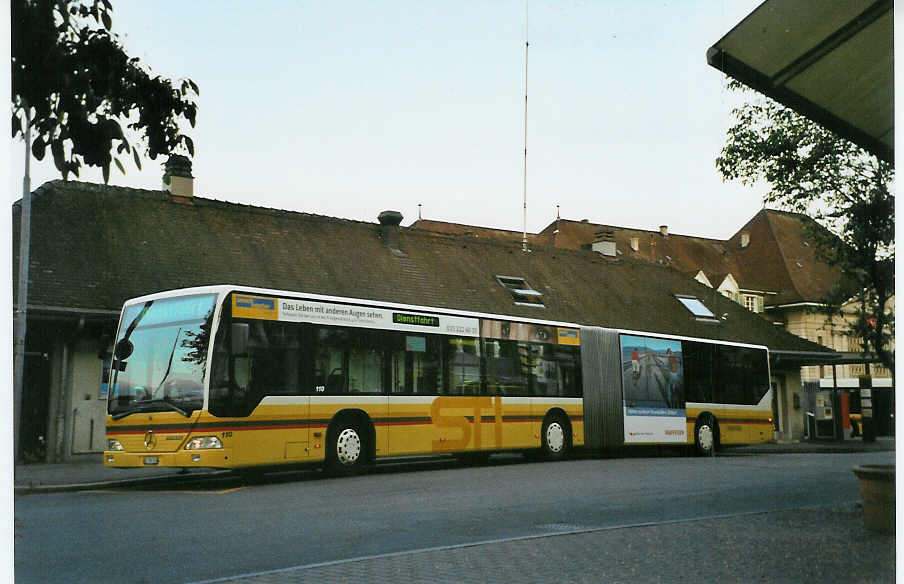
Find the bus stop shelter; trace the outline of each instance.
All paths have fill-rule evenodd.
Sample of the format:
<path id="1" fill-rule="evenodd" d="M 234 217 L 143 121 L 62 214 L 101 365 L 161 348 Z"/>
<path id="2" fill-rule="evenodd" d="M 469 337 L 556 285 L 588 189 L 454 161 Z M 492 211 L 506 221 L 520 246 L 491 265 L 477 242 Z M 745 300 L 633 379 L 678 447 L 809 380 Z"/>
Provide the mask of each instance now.
<path id="1" fill-rule="evenodd" d="M 873 378 L 869 374 L 869 365 L 881 362 L 875 355 L 851 352 L 824 352 L 770 351 L 770 363 L 773 369 L 780 368 L 814 366 L 831 366 L 831 385 L 815 380 L 803 382 L 799 405 L 804 417 L 805 435 L 809 440 L 842 440 L 851 435 L 852 421 L 855 435 L 862 434 L 864 441 L 874 441 L 877 434 L 877 428 L 887 429 L 890 425 L 893 433 L 894 415 L 893 387 L 875 387 Z M 844 387 L 838 384 L 837 367 L 842 365 L 865 365 L 866 374 L 860 377 L 857 387 Z M 889 392 L 882 396 L 876 392 Z"/>
<path id="2" fill-rule="evenodd" d="M 892 0 L 767 0 L 706 51 L 708 63 L 720 71 L 848 139 L 885 161 L 894 162 L 894 64 L 893 43 L 894 13 Z"/>
<path id="3" fill-rule="evenodd" d="M 707 63 L 727 75 L 857 144 L 880 159 L 894 164 L 894 0 L 804 0 L 766 0 L 706 51 Z M 846 364 L 870 364 L 878 361 L 870 355 L 832 352 L 828 354 L 773 354 L 774 365 L 832 365 L 832 372 L 831 435 L 843 438 L 842 416 L 834 415 L 841 405 L 836 400 L 843 392 L 837 385 L 836 366 Z M 874 397 L 871 377 L 861 377 L 858 395 L 864 421 L 864 439 L 875 438 L 871 415 Z M 812 436 L 829 433 L 819 429 L 819 413 L 826 422 L 827 403 L 814 400 L 806 414 L 814 417 Z M 816 383 L 816 393 L 824 390 Z M 890 396 L 893 412 L 893 387 Z"/>

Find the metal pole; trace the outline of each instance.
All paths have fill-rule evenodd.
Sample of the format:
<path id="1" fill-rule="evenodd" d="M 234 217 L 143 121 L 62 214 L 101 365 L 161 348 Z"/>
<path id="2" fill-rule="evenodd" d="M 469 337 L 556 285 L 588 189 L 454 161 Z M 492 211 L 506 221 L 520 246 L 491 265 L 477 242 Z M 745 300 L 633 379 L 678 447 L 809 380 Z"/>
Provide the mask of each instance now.
<path id="1" fill-rule="evenodd" d="M 833 363 L 832 365 L 833 387 L 833 430 L 836 439 L 844 441 L 843 414 L 841 404 L 841 398 L 837 381 L 837 364 Z"/>
<path id="2" fill-rule="evenodd" d="M 31 122 L 29 108 L 25 107 L 26 120 L 25 137 L 25 172 L 23 180 L 23 192 L 21 206 L 17 298 L 14 322 L 14 404 L 13 413 L 14 451 L 13 455 L 14 463 L 19 462 L 20 455 L 19 448 L 21 407 L 23 392 L 26 328 L 26 313 L 27 309 L 31 203 L 30 180 L 30 150 Z"/>
<path id="3" fill-rule="evenodd" d="M 527 253 L 528 247 L 526 233 L 527 207 L 527 129 L 528 114 L 527 112 L 528 98 L 528 52 L 529 48 L 528 35 L 528 0 L 525 0 L 525 83 L 524 110 L 524 150 L 523 173 L 523 228 L 522 251 Z"/>

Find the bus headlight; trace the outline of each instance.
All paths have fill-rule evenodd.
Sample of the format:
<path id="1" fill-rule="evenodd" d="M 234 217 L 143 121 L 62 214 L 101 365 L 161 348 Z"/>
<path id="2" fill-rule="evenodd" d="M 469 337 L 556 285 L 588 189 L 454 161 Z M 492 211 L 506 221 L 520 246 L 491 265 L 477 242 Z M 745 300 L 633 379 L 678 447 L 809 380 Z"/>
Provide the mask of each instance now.
<path id="1" fill-rule="evenodd" d="M 115 439 L 107 439 L 107 451 L 123 451 L 124 449 L 120 442 Z"/>
<path id="2" fill-rule="evenodd" d="M 204 436 L 200 437 L 195 437 L 189 440 L 185 447 L 186 450 L 213 449 L 218 449 L 223 448 L 221 441 L 215 436 Z"/>

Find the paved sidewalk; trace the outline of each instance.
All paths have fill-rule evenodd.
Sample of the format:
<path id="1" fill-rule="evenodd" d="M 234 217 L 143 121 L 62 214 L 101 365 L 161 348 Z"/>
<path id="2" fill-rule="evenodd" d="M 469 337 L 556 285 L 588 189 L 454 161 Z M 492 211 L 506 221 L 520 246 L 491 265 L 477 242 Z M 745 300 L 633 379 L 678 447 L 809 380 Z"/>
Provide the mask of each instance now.
<path id="1" fill-rule="evenodd" d="M 165 484 L 172 481 L 179 481 L 213 475 L 227 476 L 233 472 L 228 470 L 208 469 L 140 468 L 130 469 L 114 469 L 104 467 L 100 455 L 86 455 L 84 459 L 71 463 L 19 465 L 15 467 L 14 484 L 16 494 L 40 493 L 81 490 L 115 486 Z M 760 454 L 827 453 L 843 453 L 889 451 L 895 451 L 894 437 L 882 437 L 871 443 L 863 443 L 859 438 L 842 442 L 769 443 L 751 446 L 726 448 L 720 450 L 716 456 L 734 456 Z"/>
<path id="2" fill-rule="evenodd" d="M 630 525 L 535 536 L 389 554 L 212 579 L 193 584 L 289 584 L 335 582 L 367 582 L 378 584 L 521 582 L 525 584 L 623 582 L 719 582 L 822 583 L 827 582 L 890 583 L 895 581 L 895 536 L 866 531 L 858 504 L 845 506 L 798 509 L 652 524 Z"/>
<path id="3" fill-rule="evenodd" d="M 84 459 L 68 463 L 28 464 L 15 466 L 14 485 L 15 494 L 73 491 L 115 486 L 164 484 L 168 482 L 204 475 L 232 473 L 231 471 L 218 469 L 139 468 L 129 469 L 105 468 L 99 455 L 86 455 Z"/>

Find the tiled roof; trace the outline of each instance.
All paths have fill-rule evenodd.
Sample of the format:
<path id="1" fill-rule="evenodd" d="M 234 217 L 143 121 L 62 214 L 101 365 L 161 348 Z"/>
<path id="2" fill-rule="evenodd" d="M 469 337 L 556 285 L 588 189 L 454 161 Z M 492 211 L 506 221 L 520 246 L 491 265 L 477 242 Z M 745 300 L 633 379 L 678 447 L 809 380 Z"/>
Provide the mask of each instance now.
<path id="1" fill-rule="evenodd" d="M 780 282 L 784 285 L 774 303 L 779 304 L 804 301 L 811 302 L 823 302 L 828 292 L 841 281 L 841 269 L 829 265 L 818 257 L 813 237 L 808 230 L 823 229 L 808 217 L 798 214 L 771 210 L 761 212 L 747 224 L 751 230 L 765 231 L 756 224 L 766 222 L 775 248 L 758 249 L 752 236 L 748 249 L 738 252 L 739 263 L 746 267 L 745 276 L 753 282 L 755 273 L 768 283 Z M 738 241 L 744 228 L 729 241 L 730 246 Z M 748 252 L 748 257 L 744 257 L 744 252 Z"/>
<path id="2" fill-rule="evenodd" d="M 716 288 L 730 272 L 742 289 L 769 292 L 765 299 L 767 305 L 778 305 L 799 302 L 823 302 L 831 288 L 841 280 L 840 270 L 819 259 L 807 229 L 820 227 L 810 218 L 799 214 L 763 209 L 727 241 L 675 234 L 663 235 L 659 232 L 567 220 L 557 220 L 541 232 L 540 236 L 554 237 L 554 245 L 576 250 L 593 242 L 600 231 L 609 231 L 615 236 L 617 250 L 624 256 L 648 262 L 672 266 L 685 273 L 696 273 L 701 269 Z M 743 233 L 750 237 L 746 248 L 740 245 Z M 635 252 L 631 246 L 632 238 L 639 244 Z"/>
<path id="3" fill-rule="evenodd" d="M 612 260 L 590 251 L 533 244 L 529 253 L 522 252 L 520 242 L 445 233 L 410 227 L 400 228 L 397 250 L 382 241 L 378 224 L 235 204 L 197 197 L 189 204 L 178 203 L 163 191 L 147 191 L 75 182 L 53 181 L 38 188 L 33 198 L 29 305 L 116 310 L 128 298 L 162 290 L 208 284 L 235 284 L 542 319 L 762 344 L 786 351 L 821 351 L 819 347 L 787 333 L 671 267 L 623 258 Z M 515 305 L 508 292 L 495 280 L 496 275 L 520 276 L 543 295 L 544 308 Z M 675 293 L 699 296 L 724 321 L 717 325 L 697 322 L 675 298 Z M 13 205 L 14 225 L 18 225 L 19 205 Z"/>
<path id="4" fill-rule="evenodd" d="M 488 239 L 521 243 L 525 234 L 523 232 L 470 225 L 423 219 L 419 219 L 410 225 L 410 228 L 434 232 Z M 550 243 L 549 238 L 542 234 L 526 233 L 528 243 L 532 245 Z"/>

